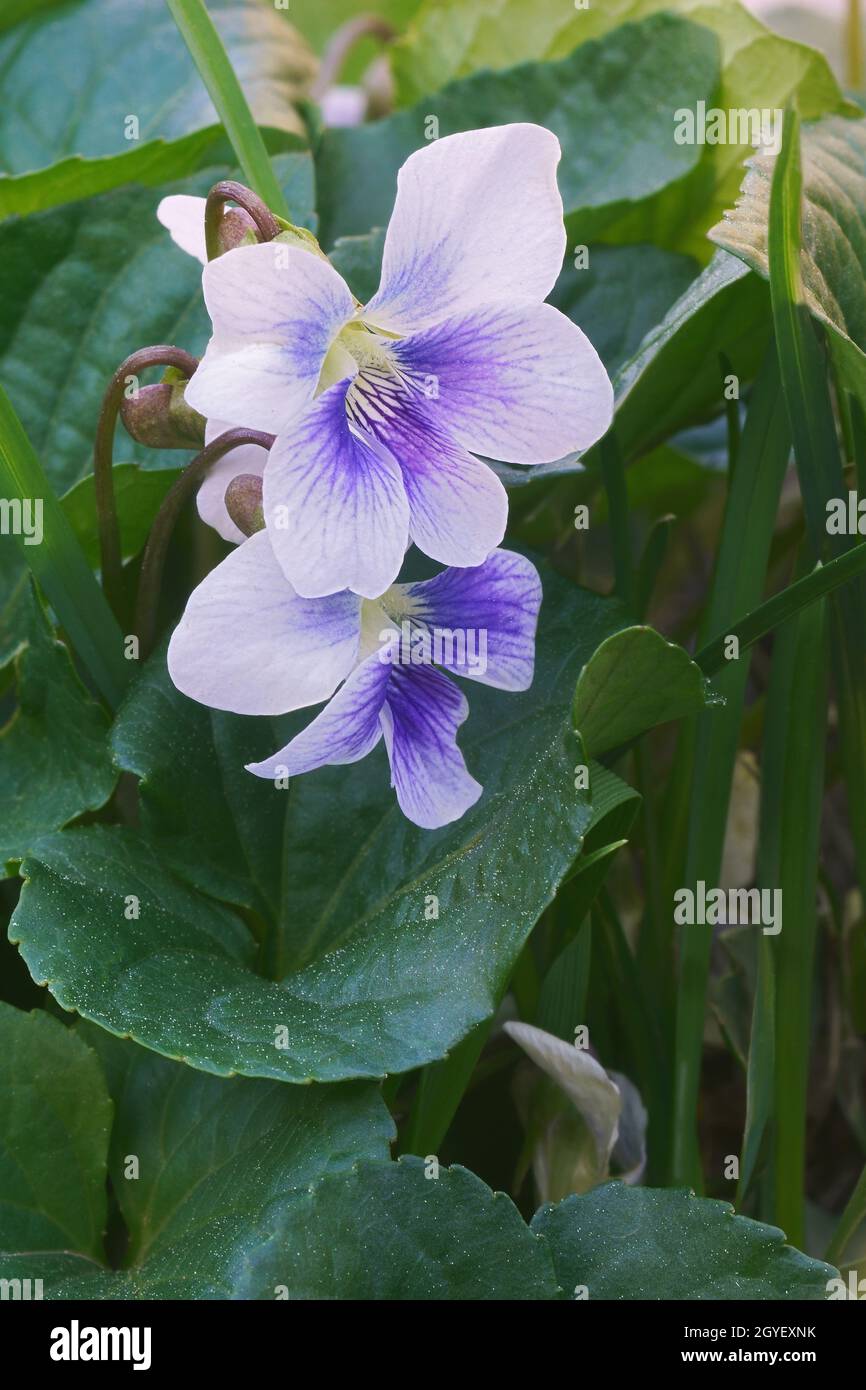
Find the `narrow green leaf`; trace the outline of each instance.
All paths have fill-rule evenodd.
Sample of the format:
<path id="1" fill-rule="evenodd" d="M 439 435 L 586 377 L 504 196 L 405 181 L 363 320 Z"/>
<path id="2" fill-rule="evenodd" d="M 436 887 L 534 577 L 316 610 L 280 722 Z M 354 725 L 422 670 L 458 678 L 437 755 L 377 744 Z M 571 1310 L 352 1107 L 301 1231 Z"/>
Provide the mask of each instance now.
<path id="1" fill-rule="evenodd" d="M 250 110 L 221 40 L 202 0 L 165 0 L 170 10 L 231 141 L 241 167 L 250 186 L 278 216 L 291 220 L 281 187 L 272 167 L 264 141 Z"/>
<path id="2" fill-rule="evenodd" d="M 724 630 L 737 614 L 755 607 L 763 590 L 780 491 L 790 451 L 790 434 L 775 354 L 770 350 L 753 391 L 743 431 L 737 468 L 730 485 L 712 590 L 705 611 L 701 637 Z M 671 843 L 663 879 L 672 925 L 673 893 L 680 886 L 694 887 L 698 879 L 714 885 L 719 877 L 749 661 L 741 659 L 728 662 L 713 684 L 726 703 L 702 714 L 682 739 L 666 815 Z M 676 1017 L 675 1084 L 671 1163 L 675 1180 L 700 1183 L 696 1138 L 696 1115 L 701 1067 L 712 928 L 693 924 L 682 929 Z M 672 962 L 672 940 L 662 937 L 650 966 L 651 976 L 664 980 Z"/>

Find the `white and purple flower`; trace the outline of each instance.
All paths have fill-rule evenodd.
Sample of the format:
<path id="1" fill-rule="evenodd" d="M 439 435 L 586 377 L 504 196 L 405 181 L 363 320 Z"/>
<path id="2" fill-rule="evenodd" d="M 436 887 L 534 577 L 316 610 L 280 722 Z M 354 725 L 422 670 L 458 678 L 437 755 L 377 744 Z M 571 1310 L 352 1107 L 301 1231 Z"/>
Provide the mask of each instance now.
<path id="1" fill-rule="evenodd" d="M 347 590 L 315 599 L 299 596 L 276 561 L 267 531 L 259 531 L 239 546 L 193 592 L 168 649 L 168 669 L 176 688 L 202 704 L 240 714 L 274 716 L 329 700 L 306 728 L 270 758 L 247 769 L 262 778 L 291 777 L 328 764 L 348 764 L 362 759 L 384 738 L 399 806 L 407 817 L 422 828 L 438 828 L 460 817 L 479 797 L 483 788 L 468 772 L 456 735 L 468 714 L 467 699 L 446 671 L 507 691 L 525 690 L 531 685 L 541 584 L 533 564 L 516 553 L 495 549 L 479 567 L 448 568 L 429 581 L 394 585 L 372 600 Z"/>
<path id="2" fill-rule="evenodd" d="M 274 433 L 277 438 L 264 467 L 264 515 L 276 559 L 298 595 L 317 598 L 345 590 L 373 599 L 394 583 L 410 541 L 443 565 L 477 567 L 498 546 L 506 530 L 507 498 L 501 482 L 478 454 L 510 463 L 543 464 L 587 448 L 606 432 L 612 416 L 612 387 L 596 352 L 577 326 L 544 300 L 558 276 L 565 248 L 562 204 L 555 177 L 561 149 L 554 135 L 538 125 L 517 124 L 443 137 L 410 156 L 399 172 L 396 203 L 386 235 L 380 288 L 364 308 L 328 261 L 299 246 L 278 241 L 235 249 L 206 265 L 202 280 L 214 334 L 187 391 L 188 402 L 207 419 Z M 221 509 L 220 494 L 233 473 L 255 471 L 235 454 L 205 485 L 201 511 L 230 540 L 239 536 Z M 160 214 L 177 241 L 200 255 L 201 244 L 188 229 L 191 211 L 162 204 Z"/>

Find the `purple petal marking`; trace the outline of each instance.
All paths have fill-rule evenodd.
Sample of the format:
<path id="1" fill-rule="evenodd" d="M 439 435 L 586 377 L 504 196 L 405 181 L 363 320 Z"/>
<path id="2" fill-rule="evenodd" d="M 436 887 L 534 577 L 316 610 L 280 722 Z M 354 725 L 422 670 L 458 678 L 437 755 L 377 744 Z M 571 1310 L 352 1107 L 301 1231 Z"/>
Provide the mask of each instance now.
<path id="1" fill-rule="evenodd" d="M 469 450 L 510 463 L 536 464 L 553 462 L 571 452 L 585 450 L 606 432 L 612 420 L 613 392 L 607 373 L 593 346 L 577 326 L 551 305 L 490 303 L 444 321 L 395 345 L 393 351 L 403 370 L 435 396 L 428 406 L 441 426 Z"/>
<path id="2" fill-rule="evenodd" d="M 542 590 L 537 570 L 527 558 L 509 551 L 495 550 L 480 567 L 447 569 L 429 581 L 397 586 L 391 592 L 405 599 L 405 612 L 413 627 L 419 623 L 426 631 L 433 662 L 455 673 L 498 688 L 515 691 L 528 689 L 533 680 L 535 637 Z"/>
<path id="3" fill-rule="evenodd" d="M 264 476 L 263 495 L 265 521 L 278 561 L 297 592 L 313 598 L 347 588 L 372 599 L 379 596 L 397 577 L 408 542 L 409 506 L 400 467 L 386 448 L 372 438 L 351 429 L 346 412 L 347 381 L 341 381 L 320 396 L 298 421 L 275 440 Z"/>
<path id="4" fill-rule="evenodd" d="M 468 704 L 462 693 L 447 676 L 428 666 L 406 667 L 393 667 L 381 720 L 395 789 L 400 807 L 407 818 L 424 829 L 436 829 L 457 819 L 481 796 L 482 787 L 469 773 L 456 741 L 457 731 L 468 715 Z"/>
<path id="5" fill-rule="evenodd" d="M 351 669 L 357 657 L 361 631 L 359 598 L 346 592 L 316 602 L 298 597 L 274 559 L 267 533 L 259 532 L 243 542 L 194 589 L 168 648 L 168 670 L 174 685 L 189 697 L 211 707 L 247 715 L 279 715 L 326 699 Z"/>
<path id="6" fill-rule="evenodd" d="M 382 735 L 380 715 L 386 695 L 392 669 L 375 654 L 359 665 L 328 704 L 304 730 L 270 758 L 262 762 L 248 765 L 248 770 L 260 777 L 294 776 L 328 764 L 347 764 L 361 760 L 375 747 Z"/>
<path id="7" fill-rule="evenodd" d="M 370 324 L 403 334 L 419 331 L 450 315 L 492 300 L 542 301 L 551 290 L 561 267 L 566 244 L 562 204 L 555 177 L 561 149 L 555 136 L 544 128 L 527 122 L 450 135 L 432 142 L 408 157 L 398 175 L 397 197 L 385 240 L 381 284 L 363 314 Z"/>
<path id="8" fill-rule="evenodd" d="M 438 424 L 427 401 L 406 389 L 400 395 L 387 397 L 387 412 L 378 420 L 368 415 L 366 422 L 368 427 L 400 464 L 410 512 L 409 527 L 412 539 L 424 553 L 446 565 L 468 566 L 481 564 L 504 537 L 509 505 L 505 489 L 491 469 L 450 438 Z M 375 407 L 378 400 L 373 392 L 366 399 Z"/>
<path id="9" fill-rule="evenodd" d="M 329 263 L 309 252 L 284 243 L 274 242 L 240 247 L 207 264 L 202 276 L 205 298 L 214 331 L 203 358 L 185 393 L 189 403 L 204 416 L 228 420 L 236 425 L 279 433 L 312 401 L 325 357 L 337 334 L 354 313 L 354 301 L 347 285 Z"/>

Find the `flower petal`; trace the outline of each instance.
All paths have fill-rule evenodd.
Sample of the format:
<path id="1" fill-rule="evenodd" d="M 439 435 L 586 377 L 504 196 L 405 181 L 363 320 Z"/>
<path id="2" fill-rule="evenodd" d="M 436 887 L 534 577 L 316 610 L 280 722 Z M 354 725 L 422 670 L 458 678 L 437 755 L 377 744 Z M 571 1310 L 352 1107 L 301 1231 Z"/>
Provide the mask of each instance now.
<path id="1" fill-rule="evenodd" d="M 246 538 L 228 514 L 225 502 L 225 492 L 232 479 L 243 474 L 262 476 L 268 459 L 268 450 L 255 444 L 243 444 L 232 450 L 212 466 L 198 491 L 196 501 L 199 514 L 203 521 L 217 531 L 222 538 L 233 544 L 239 544 Z M 224 422 L 207 421 L 204 440 L 209 443 L 232 426 Z"/>
<path id="2" fill-rule="evenodd" d="M 607 431 L 613 416 L 613 390 L 606 371 L 593 346 L 577 326 L 549 304 L 520 305 L 488 304 L 447 320 L 394 346 L 393 353 L 404 370 L 423 385 L 426 393 L 437 392 L 431 407 L 442 425 L 469 450 L 510 463 L 536 464 L 553 462 L 574 451 L 584 451 Z"/>
<path id="3" fill-rule="evenodd" d="M 170 195 L 160 201 L 156 214 L 159 221 L 169 232 L 172 239 L 179 248 L 203 264 L 207 263 L 205 231 L 205 219 L 206 199 L 189 195 Z"/>
<path id="4" fill-rule="evenodd" d="M 272 242 L 261 245 L 243 246 L 207 264 L 203 273 L 203 291 L 214 331 L 203 358 L 186 391 L 186 400 L 204 416 L 226 419 L 237 425 L 279 433 L 312 401 L 326 355 L 340 329 L 353 313 L 354 301 L 347 285 L 329 263 L 305 250 L 284 243 Z"/>
<path id="5" fill-rule="evenodd" d="M 551 290 L 561 267 L 566 244 L 562 204 L 556 181 L 556 169 L 560 156 L 559 142 L 551 132 L 536 124 L 520 123 L 452 135 L 433 142 L 412 154 L 399 171 L 396 201 L 385 240 L 381 286 L 363 313 L 367 322 L 398 333 L 414 332 L 490 300 L 542 301 Z"/>
<path id="6" fill-rule="evenodd" d="M 456 820 L 478 800 L 483 788 L 467 771 L 465 761 L 456 743 L 456 731 L 468 716 L 468 704 L 461 691 L 442 673 L 430 667 L 398 667 L 393 668 L 381 719 L 395 789 L 400 807 L 407 817 L 422 828 L 435 829 Z"/>
<path id="7" fill-rule="evenodd" d="M 382 735 L 380 716 L 390 677 L 390 668 L 373 655 L 357 667 L 327 705 L 304 730 L 270 758 L 247 766 L 247 770 L 260 777 L 295 776 L 325 765 L 353 763 L 362 759 L 375 747 Z"/>
<path id="8" fill-rule="evenodd" d="M 372 437 L 351 430 L 346 413 L 347 381 L 340 382 L 321 395 L 298 421 L 277 438 L 271 450 L 263 488 L 264 514 L 276 557 L 295 589 L 308 597 L 322 596 L 345 588 L 374 599 L 396 579 L 408 543 L 409 509 L 400 467 L 388 451 Z"/>
<path id="9" fill-rule="evenodd" d="M 395 586 L 383 599 L 383 605 L 396 619 L 406 614 L 413 626 L 420 624 L 433 635 L 432 660 L 455 673 L 498 688 L 515 691 L 528 689 L 533 680 L 535 637 L 542 590 L 537 570 L 527 558 L 509 551 L 495 550 L 480 567 L 447 569 L 429 581 Z"/>
<path id="10" fill-rule="evenodd" d="M 408 395 L 399 399 L 399 405 L 380 423 L 370 421 L 370 428 L 400 464 L 410 512 L 409 527 L 412 539 L 426 555 L 447 565 L 470 566 L 481 564 L 504 537 L 509 505 L 504 487 L 490 468 L 475 458 L 440 429 L 427 403 Z"/>
<path id="11" fill-rule="evenodd" d="M 360 639 L 360 603 L 356 596 L 345 592 L 313 603 L 296 595 L 275 560 L 266 531 L 258 533 L 246 540 L 206 577 L 191 595 L 168 649 L 168 670 L 174 685 L 189 697 L 214 708 L 250 715 L 277 715 L 327 699 L 354 664 Z"/>

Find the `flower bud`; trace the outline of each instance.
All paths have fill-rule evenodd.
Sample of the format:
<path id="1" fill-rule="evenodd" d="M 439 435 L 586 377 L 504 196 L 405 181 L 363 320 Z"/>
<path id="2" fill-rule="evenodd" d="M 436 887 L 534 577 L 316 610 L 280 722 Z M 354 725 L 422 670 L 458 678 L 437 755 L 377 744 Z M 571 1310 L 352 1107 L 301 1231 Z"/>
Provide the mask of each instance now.
<path id="1" fill-rule="evenodd" d="M 164 449 L 200 449 L 204 442 L 205 419 L 186 404 L 184 392 L 187 382 L 175 369 L 168 369 L 162 382 L 138 388 L 131 396 L 123 398 L 120 412 L 125 428 L 133 439 L 149 447 Z"/>
<path id="2" fill-rule="evenodd" d="M 225 211 L 219 226 L 218 243 L 220 255 L 241 245 L 256 244 L 258 239 L 255 223 L 250 215 L 241 208 L 230 208 Z"/>
<path id="3" fill-rule="evenodd" d="M 262 476 L 247 474 L 240 474 L 231 480 L 225 492 L 225 504 L 231 520 L 246 537 L 264 529 L 262 493 Z"/>

